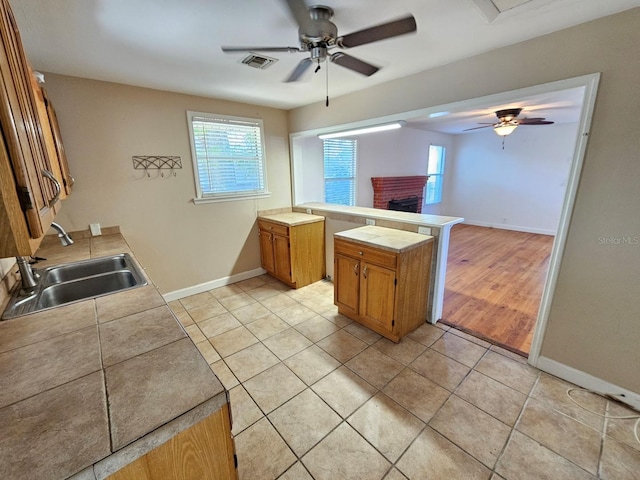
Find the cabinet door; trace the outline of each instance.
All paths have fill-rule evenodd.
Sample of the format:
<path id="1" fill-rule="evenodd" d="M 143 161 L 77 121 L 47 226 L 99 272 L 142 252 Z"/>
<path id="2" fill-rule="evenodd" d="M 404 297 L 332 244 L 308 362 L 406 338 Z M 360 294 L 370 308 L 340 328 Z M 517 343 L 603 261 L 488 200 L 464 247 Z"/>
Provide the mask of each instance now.
<path id="1" fill-rule="evenodd" d="M 49 113 L 47 109 L 47 103 L 44 95 L 44 91 L 38 83 L 32 70 L 30 68 L 31 84 L 34 96 L 36 111 L 41 127 L 41 135 L 50 163 L 48 170 L 53 176 L 52 180 L 49 176 L 48 180 L 53 183 L 57 182 L 57 187 L 54 192 L 56 195 L 49 203 L 56 210 L 56 203 L 59 209 L 58 199 L 64 199 L 67 195 L 67 190 L 64 186 L 65 182 L 63 176 L 61 162 L 58 155 L 58 148 L 49 117 Z"/>
<path id="2" fill-rule="evenodd" d="M 167 441 L 108 477 L 107 480 L 236 480 L 238 476 L 234 462 L 235 445 L 231 433 L 231 425 L 228 404 L 225 404 L 219 411 L 191 427 L 179 433 Z"/>
<path id="3" fill-rule="evenodd" d="M 351 257 L 336 254 L 334 268 L 334 302 L 345 315 L 358 316 L 359 304 L 360 274 L 360 261 Z"/>
<path id="4" fill-rule="evenodd" d="M 360 317 L 366 322 L 374 324 L 392 333 L 393 328 L 396 276 L 395 271 L 369 263 L 363 261 L 362 266 L 362 275 L 360 291 Z"/>
<path id="5" fill-rule="evenodd" d="M 260 229 L 259 234 L 260 241 L 261 263 L 262 267 L 270 273 L 275 274 L 275 263 L 273 247 L 273 235 L 269 232 Z"/>
<path id="6" fill-rule="evenodd" d="M 23 49 L 17 26 L 7 0 L 0 0 L 0 33 L 2 37 L 2 44 L 0 50 L 0 106 L 0 122 L 15 177 L 17 190 L 23 199 L 23 205 L 31 237 L 37 238 L 43 235 L 55 216 L 51 201 L 56 195 L 55 187 L 43 174 L 44 170 L 52 170 L 42 136 L 42 127 L 38 117 L 28 64 Z"/>
<path id="7" fill-rule="evenodd" d="M 75 180 L 72 176 L 69 167 L 61 136 L 57 117 L 54 109 L 47 95 L 46 90 L 42 89 L 47 108 L 50 124 L 54 138 L 62 175 L 64 187 L 67 195 L 70 195 Z"/>
<path id="8" fill-rule="evenodd" d="M 281 235 L 273 234 L 273 240 L 275 260 L 275 275 L 289 282 L 295 282 L 295 279 L 291 279 L 291 255 L 290 251 L 289 238 Z"/>

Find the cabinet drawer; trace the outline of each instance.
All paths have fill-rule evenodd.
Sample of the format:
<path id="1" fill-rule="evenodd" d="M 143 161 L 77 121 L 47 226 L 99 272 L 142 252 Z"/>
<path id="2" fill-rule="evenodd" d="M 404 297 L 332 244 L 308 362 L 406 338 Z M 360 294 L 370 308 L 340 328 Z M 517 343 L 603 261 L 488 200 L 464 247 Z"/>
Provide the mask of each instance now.
<path id="1" fill-rule="evenodd" d="M 397 255 L 394 253 L 346 241 L 335 239 L 335 253 L 350 256 L 356 258 L 364 259 L 365 261 L 390 268 L 396 268 Z"/>
<path id="2" fill-rule="evenodd" d="M 258 224 L 260 229 L 268 231 L 279 235 L 288 236 L 289 234 L 289 228 L 286 226 L 262 220 L 258 220 Z"/>

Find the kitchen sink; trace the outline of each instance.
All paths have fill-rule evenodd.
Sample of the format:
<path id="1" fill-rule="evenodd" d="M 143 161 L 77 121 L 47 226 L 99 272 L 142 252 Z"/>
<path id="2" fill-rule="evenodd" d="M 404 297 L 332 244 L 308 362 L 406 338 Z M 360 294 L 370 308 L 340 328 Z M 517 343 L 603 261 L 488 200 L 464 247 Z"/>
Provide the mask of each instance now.
<path id="1" fill-rule="evenodd" d="M 48 268 L 42 276 L 43 285 L 54 285 L 59 283 L 72 281 L 101 274 L 130 269 L 128 258 L 123 254 L 120 255 L 98 258 L 85 261 L 81 261 Z"/>
<path id="2" fill-rule="evenodd" d="M 146 285 L 148 285 L 144 275 L 136 263 L 129 254 L 119 254 L 110 256 L 75 262 L 49 267 L 39 272 L 40 279 L 35 289 L 32 293 L 25 295 L 18 291 L 14 293 L 2 317 L 4 320 L 87 299 L 101 296 Z"/>

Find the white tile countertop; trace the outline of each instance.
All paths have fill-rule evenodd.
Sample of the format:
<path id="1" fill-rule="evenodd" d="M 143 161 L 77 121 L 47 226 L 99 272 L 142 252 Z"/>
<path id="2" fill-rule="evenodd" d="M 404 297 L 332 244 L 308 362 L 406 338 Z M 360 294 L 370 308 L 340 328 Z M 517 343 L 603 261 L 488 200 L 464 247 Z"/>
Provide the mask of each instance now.
<path id="1" fill-rule="evenodd" d="M 376 219 L 387 220 L 429 227 L 439 227 L 450 226 L 464 221 L 464 219 L 459 217 L 444 216 L 428 214 L 421 214 L 355 206 L 348 206 L 315 202 L 311 202 L 294 206 L 294 208 L 304 210 L 309 209 L 314 213 L 322 215 L 326 213 L 334 213 Z"/>
<path id="2" fill-rule="evenodd" d="M 398 253 L 401 253 L 433 240 L 434 237 L 406 231 L 374 226 L 365 226 L 357 228 L 335 233 L 335 237 L 349 240 L 366 245 L 369 245 Z"/>
<path id="3" fill-rule="evenodd" d="M 259 219 L 281 224 L 287 226 L 292 226 L 299 225 L 321 221 L 325 221 L 323 216 L 297 212 L 286 212 L 282 213 L 265 215 L 259 215 Z"/>

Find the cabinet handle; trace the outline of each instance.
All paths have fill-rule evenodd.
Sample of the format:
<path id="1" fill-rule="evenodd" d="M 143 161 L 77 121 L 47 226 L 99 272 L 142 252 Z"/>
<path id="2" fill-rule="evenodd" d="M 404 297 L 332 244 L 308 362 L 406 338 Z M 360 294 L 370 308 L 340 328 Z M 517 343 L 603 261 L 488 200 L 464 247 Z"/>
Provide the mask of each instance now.
<path id="1" fill-rule="evenodd" d="M 358 276 L 359 267 L 359 263 L 355 265 L 353 270 L 354 270 L 355 275 Z"/>
<path id="2" fill-rule="evenodd" d="M 51 207 L 59 200 L 62 188 L 59 182 L 51 172 L 43 168 L 42 172 L 43 176 L 50 180 L 53 184 L 55 193 L 53 198 L 49 202 L 49 207 Z"/>
<path id="3" fill-rule="evenodd" d="M 361 251 L 357 252 L 360 254 L 358 255 L 363 255 L 363 252 Z"/>
<path id="4" fill-rule="evenodd" d="M 367 276 L 367 266 L 365 266 L 363 270 L 363 276 L 366 280 Z"/>

